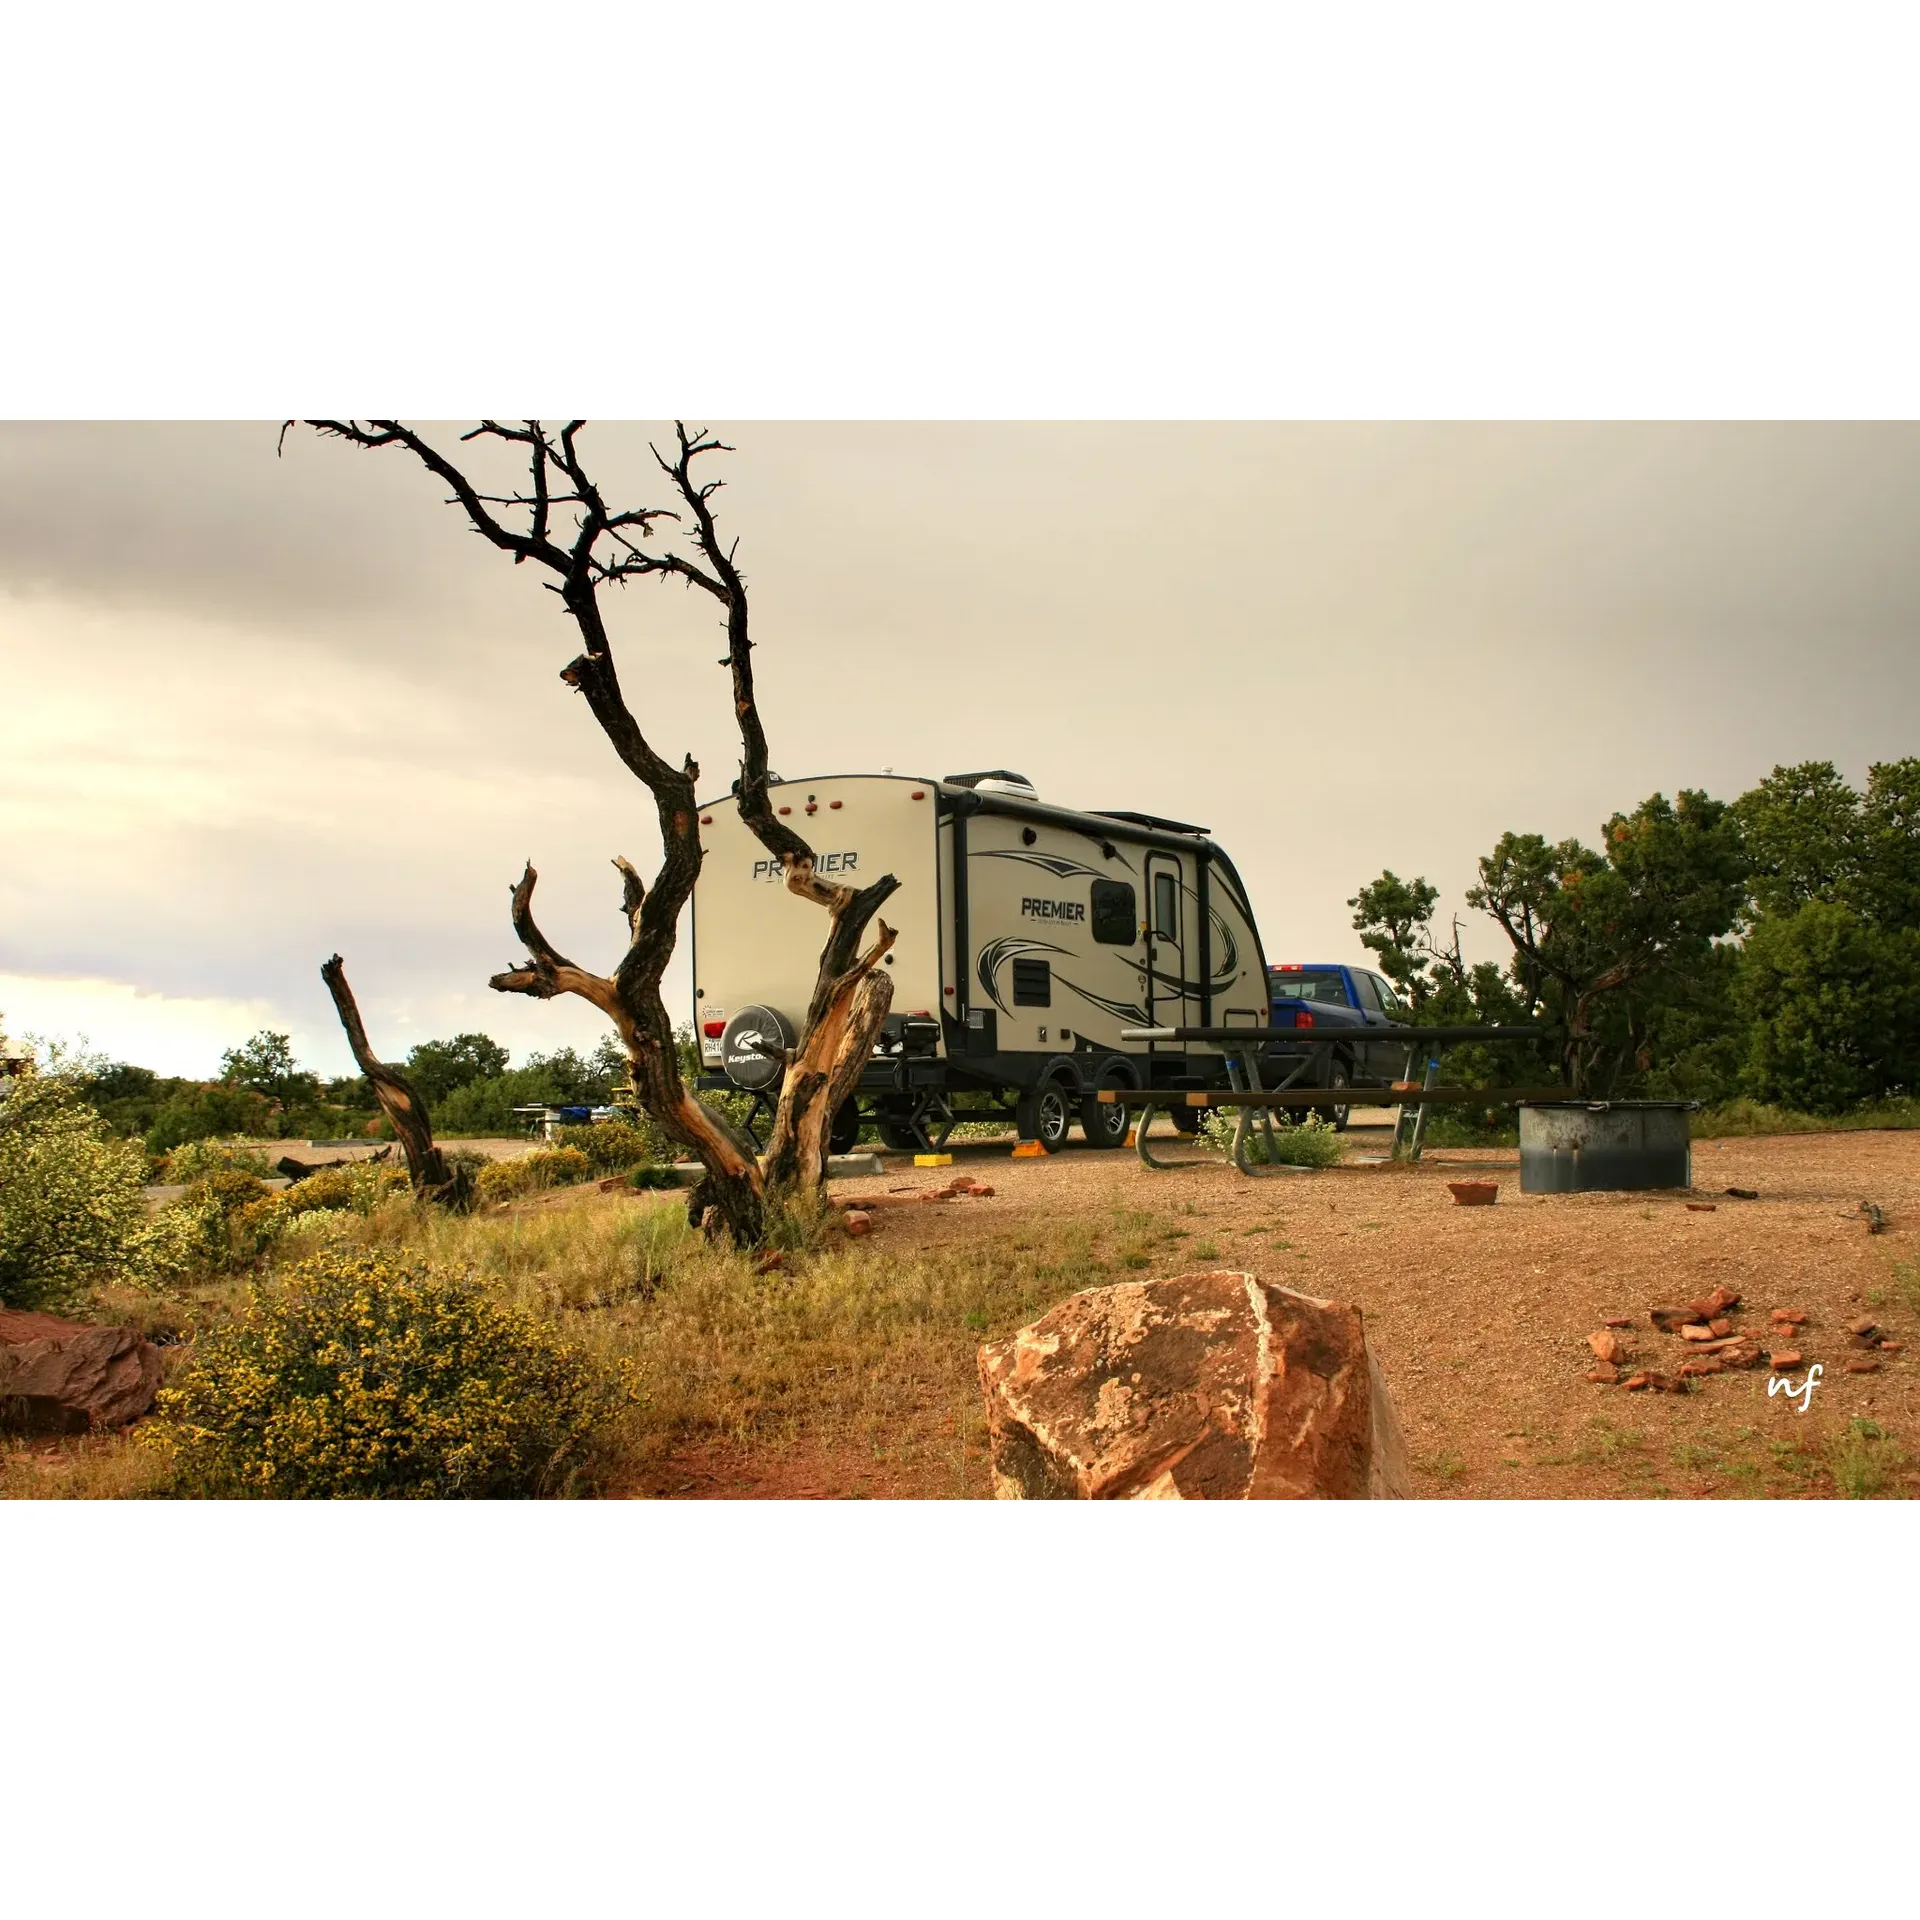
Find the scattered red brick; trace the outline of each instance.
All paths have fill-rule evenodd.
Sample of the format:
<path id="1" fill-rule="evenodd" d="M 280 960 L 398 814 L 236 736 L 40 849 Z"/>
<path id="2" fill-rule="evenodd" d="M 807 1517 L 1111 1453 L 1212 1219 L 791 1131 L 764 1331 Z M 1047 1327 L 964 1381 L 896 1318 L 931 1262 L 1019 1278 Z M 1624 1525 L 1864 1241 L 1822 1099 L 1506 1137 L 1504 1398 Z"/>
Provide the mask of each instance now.
<path id="1" fill-rule="evenodd" d="M 1595 1366 L 1588 1371 L 1586 1378 L 1591 1382 L 1599 1384 L 1617 1384 L 1622 1376 L 1617 1365 L 1603 1363 Z"/>
<path id="2" fill-rule="evenodd" d="M 1897 1353 L 1903 1350 L 1904 1343 L 1899 1341 L 1882 1339 L 1879 1343 L 1879 1350 L 1884 1353 Z"/>
<path id="3" fill-rule="evenodd" d="M 1724 1190 L 1727 1196 L 1743 1200 L 1757 1200 L 1759 1196 L 1758 1191 L 1735 1187 L 1729 1187 Z"/>
<path id="4" fill-rule="evenodd" d="M 1870 1374 L 1878 1372 L 1881 1366 L 1880 1360 L 1873 1358 L 1862 1357 L 1850 1360 L 1846 1364 L 1846 1371 L 1852 1374 Z"/>
<path id="5" fill-rule="evenodd" d="M 1651 1310 L 1650 1319 L 1658 1330 L 1671 1333 L 1679 1331 L 1688 1324 L 1703 1320 L 1706 1316 L 1689 1307 L 1657 1307 Z"/>
<path id="6" fill-rule="evenodd" d="M 1498 1184 L 1489 1182 L 1450 1182 L 1448 1186 L 1456 1204 L 1463 1206 L 1494 1205 L 1497 1199 Z"/>
<path id="7" fill-rule="evenodd" d="M 1650 1385 L 1652 1376 L 1648 1373 L 1643 1371 L 1628 1378 L 1622 1383 L 1626 1391 L 1636 1391 L 1645 1389 Z"/>
<path id="8" fill-rule="evenodd" d="M 1630 1316 L 1613 1316 L 1605 1319 L 1603 1323 L 1608 1329 L 1623 1329 L 1632 1327 L 1634 1323 Z"/>
<path id="9" fill-rule="evenodd" d="M 1707 1325 L 1696 1323 L 1683 1324 L 1679 1329 L 1682 1338 L 1689 1342 L 1706 1342 L 1722 1336 L 1718 1335 Z"/>
<path id="10" fill-rule="evenodd" d="M 1783 1307 L 1772 1309 L 1770 1316 L 1771 1321 L 1779 1324 L 1797 1326 L 1805 1324 L 1810 1319 L 1806 1311 L 1798 1308 Z"/>
<path id="11" fill-rule="evenodd" d="M 1878 1331 L 1877 1323 L 1869 1317 L 1863 1317 L 1848 1324 L 1848 1332 L 1857 1337 L 1871 1336 Z"/>
<path id="12" fill-rule="evenodd" d="M 1687 1378 L 1677 1378 L 1657 1372 L 1652 1372 L 1647 1375 L 1648 1385 L 1657 1391 L 1667 1393 L 1685 1393 L 1691 1390 Z"/>
<path id="13" fill-rule="evenodd" d="M 1688 1202 L 1686 1206 L 1688 1211 L 1705 1212 L 1717 1211 L 1717 1207 L 1715 1203 Z"/>
<path id="14" fill-rule="evenodd" d="M 1724 1370 L 1723 1362 L 1716 1357 L 1688 1359 L 1676 1370 L 1682 1378 L 1704 1377 L 1719 1374 Z"/>
<path id="15" fill-rule="evenodd" d="M 1776 1371 L 1789 1371 L 1799 1368 L 1803 1363 L 1803 1357 L 1800 1352 L 1792 1350 L 1775 1351 L 1771 1356 L 1771 1368 Z"/>
<path id="16" fill-rule="evenodd" d="M 1708 1331 L 1717 1338 L 1725 1338 L 1733 1332 L 1733 1324 L 1731 1320 L 1723 1316 L 1714 1318 L 1708 1322 Z"/>
<path id="17" fill-rule="evenodd" d="M 870 1235 L 872 1231 L 872 1218 L 868 1212 L 857 1209 L 848 1209 L 844 1216 L 845 1227 L 848 1234 L 856 1237 Z"/>
<path id="18" fill-rule="evenodd" d="M 1623 1343 L 1610 1331 L 1591 1333 L 1587 1338 L 1588 1344 L 1599 1362 L 1605 1365 L 1617 1365 L 1624 1352 Z"/>

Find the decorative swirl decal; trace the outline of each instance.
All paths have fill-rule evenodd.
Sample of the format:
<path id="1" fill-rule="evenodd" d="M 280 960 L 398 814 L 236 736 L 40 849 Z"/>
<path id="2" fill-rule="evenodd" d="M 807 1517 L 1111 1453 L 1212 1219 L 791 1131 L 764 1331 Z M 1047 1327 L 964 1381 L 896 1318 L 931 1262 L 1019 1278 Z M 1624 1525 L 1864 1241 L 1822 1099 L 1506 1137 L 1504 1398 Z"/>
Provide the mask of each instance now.
<path id="1" fill-rule="evenodd" d="M 1037 954 L 1066 954 L 1069 950 L 1053 943 L 1020 937 L 1008 936 L 991 942 L 979 949 L 977 971 L 981 986 L 1001 1012 L 1011 1014 L 1011 1010 L 1000 996 L 996 977 L 1002 966 L 1014 958 Z"/>
<path id="2" fill-rule="evenodd" d="M 1064 856 L 1039 854 L 1013 849 L 969 849 L 969 860 L 1002 859 L 1038 867 L 1059 878 L 1082 876 L 1097 879 L 1107 877 L 1103 871 Z M 1116 858 L 1131 869 L 1131 863 L 1116 853 Z"/>

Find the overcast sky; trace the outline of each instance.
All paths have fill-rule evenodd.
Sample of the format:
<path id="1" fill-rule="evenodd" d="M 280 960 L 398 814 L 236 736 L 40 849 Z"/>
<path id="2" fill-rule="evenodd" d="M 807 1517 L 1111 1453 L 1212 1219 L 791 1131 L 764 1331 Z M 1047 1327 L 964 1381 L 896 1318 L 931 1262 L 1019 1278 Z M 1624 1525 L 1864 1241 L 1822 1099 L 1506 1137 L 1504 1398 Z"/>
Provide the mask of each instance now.
<path id="1" fill-rule="evenodd" d="M 1431 878 L 1452 910 L 1503 829 L 1594 839 L 1608 812 L 1689 785 L 1730 797 L 1780 763 L 1827 757 L 1857 781 L 1871 761 L 1920 751 L 1914 636 L 1920 625 L 1920 433 L 1898 425 L 716 424 L 734 445 L 718 507 L 750 579 L 762 709 L 777 770 L 794 777 L 891 765 L 924 774 L 1007 765 L 1064 805 L 1146 809 L 1210 825 L 1247 878 L 1270 960 L 1360 957 L 1345 900 L 1384 867 Z M 485 977 L 519 956 L 506 916 L 509 885 L 532 857 L 547 931 L 577 959 L 611 967 L 622 941 L 613 855 L 657 858 L 650 803 L 557 674 L 578 646 L 553 594 L 476 537 L 403 453 L 372 453 L 264 424 L 0 424 L 0 1021 L 176 1073 L 214 1073 L 220 1052 L 264 1025 L 290 1032 L 308 1065 L 349 1069 L 318 966 L 339 950 L 381 1052 L 477 1027 L 524 1053 L 600 1037 L 591 1009 L 489 994 Z M 615 643 L 629 699 L 658 749 L 702 763 L 702 793 L 725 791 L 736 757 L 715 606 L 676 587 L 643 581 L 615 601 Z M 615 500 L 663 501 L 646 443 L 670 428 L 604 423 L 583 442 Z M 1497 930 L 1470 924 L 1469 951 L 1499 957 Z M 668 1005 L 684 1018 L 692 981 L 675 966 Z"/>

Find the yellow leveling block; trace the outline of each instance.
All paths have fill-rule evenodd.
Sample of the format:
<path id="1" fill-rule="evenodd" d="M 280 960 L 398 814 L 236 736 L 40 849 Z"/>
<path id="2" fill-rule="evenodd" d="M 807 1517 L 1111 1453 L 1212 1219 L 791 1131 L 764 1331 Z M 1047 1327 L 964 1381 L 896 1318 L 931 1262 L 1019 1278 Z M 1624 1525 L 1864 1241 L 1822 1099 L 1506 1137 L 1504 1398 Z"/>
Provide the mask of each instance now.
<path id="1" fill-rule="evenodd" d="M 935 1167 L 948 1166 L 954 1164 L 954 1156 L 948 1153 L 927 1153 L 925 1154 L 915 1154 L 913 1163 L 917 1167 Z"/>

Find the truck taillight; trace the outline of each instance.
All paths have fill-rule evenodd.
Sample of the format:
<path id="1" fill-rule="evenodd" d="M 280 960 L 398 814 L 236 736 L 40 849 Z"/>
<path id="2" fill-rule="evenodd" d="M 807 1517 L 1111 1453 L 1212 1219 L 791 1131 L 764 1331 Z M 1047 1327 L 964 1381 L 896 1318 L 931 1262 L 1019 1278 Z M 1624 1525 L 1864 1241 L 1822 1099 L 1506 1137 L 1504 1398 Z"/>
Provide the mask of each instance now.
<path id="1" fill-rule="evenodd" d="M 1296 1028 L 1312 1028 L 1316 1024 L 1313 1014 L 1304 1008 L 1296 1011 L 1294 1023 Z"/>
<path id="2" fill-rule="evenodd" d="M 705 1038 L 716 1040 L 723 1038 L 726 1023 L 722 1020 L 711 1020 L 704 1023 L 702 1030 Z"/>

